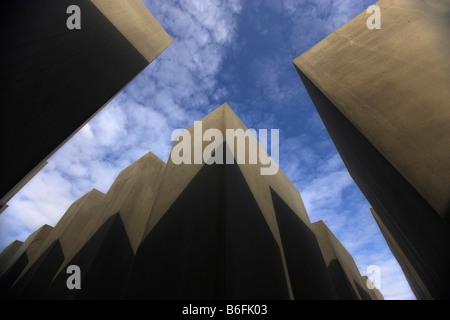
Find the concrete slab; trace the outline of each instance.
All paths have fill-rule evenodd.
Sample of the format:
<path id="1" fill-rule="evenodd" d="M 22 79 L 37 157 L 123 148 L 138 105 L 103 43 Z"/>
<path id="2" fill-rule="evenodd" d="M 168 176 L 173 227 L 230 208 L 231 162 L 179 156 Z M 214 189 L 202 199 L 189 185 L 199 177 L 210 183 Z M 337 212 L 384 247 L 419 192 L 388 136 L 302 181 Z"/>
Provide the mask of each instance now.
<path id="1" fill-rule="evenodd" d="M 37 258 L 44 242 L 53 229 L 53 227 L 46 225 L 44 225 L 29 236 L 21 246 L 16 251 L 9 260 L 4 271 L 0 275 L 0 296 L 7 299 L 9 290 L 27 264 L 29 260 L 33 260 Z"/>
<path id="2" fill-rule="evenodd" d="M 315 234 L 317 239 L 328 269 L 335 285 L 336 290 L 340 298 L 346 300 L 362 300 L 368 298 L 364 289 L 366 286 L 363 282 L 358 267 L 350 254 L 330 230 L 323 221 L 317 221 L 312 224 L 312 229 Z"/>
<path id="3" fill-rule="evenodd" d="M 448 40 L 448 16 L 450 12 L 450 3 L 446 1 L 434 0 L 424 2 L 417 0 L 382 0 L 375 3 L 381 10 L 382 25 L 380 30 L 369 30 L 366 26 L 366 21 L 369 15 L 363 12 L 294 60 L 294 64 L 317 86 L 334 105 L 375 147 L 406 179 L 428 202 L 442 217 L 447 217 L 450 211 L 450 149 L 442 147 L 450 144 L 450 93 L 448 89 L 450 82 L 450 48 Z"/>

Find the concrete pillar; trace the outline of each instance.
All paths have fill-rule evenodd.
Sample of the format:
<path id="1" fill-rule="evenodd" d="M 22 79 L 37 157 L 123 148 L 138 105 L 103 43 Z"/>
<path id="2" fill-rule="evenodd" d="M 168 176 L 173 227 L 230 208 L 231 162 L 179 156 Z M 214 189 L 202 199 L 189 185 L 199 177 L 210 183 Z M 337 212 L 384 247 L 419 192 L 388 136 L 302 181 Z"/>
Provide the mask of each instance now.
<path id="1" fill-rule="evenodd" d="M 375 4 L 381 9 L 381 29 L 367 29 L 366 22 L 370 14 L 362 13 L 294 60 L 294 64 L 301 78 L 349 172 L 406 258 L 412 266 L 432 297 L 437 299 L 450 298 L 450 227 L 449 223 L 450 201 L 450 149 L 442 146 L 450 145 L 450 94 L 448 88 L 450 81 L 450 51 L 447 45 L 450 4 L 439 0 L 424 1 L 381 0 Z"/>

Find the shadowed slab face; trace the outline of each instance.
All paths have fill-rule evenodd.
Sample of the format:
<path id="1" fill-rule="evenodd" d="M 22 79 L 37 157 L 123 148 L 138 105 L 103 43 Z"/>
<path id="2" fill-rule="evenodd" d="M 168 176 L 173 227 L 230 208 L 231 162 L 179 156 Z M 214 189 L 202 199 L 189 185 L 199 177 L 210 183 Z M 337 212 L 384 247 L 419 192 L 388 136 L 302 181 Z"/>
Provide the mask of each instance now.
<path id="1" fill-rule="evenodd" d="M 361 300 L 362 297 L 359 293 L 357 283 L 360 287 L 364 287 L 364 285 L 358 267 L 351 255 L 331 231 L 323 221 L 319 220 L 311 224 L 311 229 L 315 235 L 324 258 L 325 263 L 327 267 L 335 289 L 338 295 L 341 300 L 347 300 L 352 299 L 357 300 Z"/>
<path id="2" fill-rule="evenodd" d="M 64 255 L 59 240 L 55 240 L 33 264 L 28 270 L 12 287 L 9 294 L 11 298 L 18 299 L 41 299 L 50 285 L 52 280 L 58 269 L 64 260 Z"/>
<path id="3" fill-rule="evenodd" d="M 450 276 L 448 272 L 450 265 L 450 227 L 391 164 L 352 124 L 315 85 L 303 72 L 298 69 L 297 70 L 314 104 L 350 174 L 381 220 L 404 253 L 434 298 L 450 297 Z"/>
<path id="4" fill-rule="evenodd" d="M 392 253 L 399 263 L 408 283 L 410 287 L 417 299 L 422 300 L 428 300 L 432 299 L 430 294 L 424 285 L 422 281 L 414 269 L 411 265 L 401 249 L 400 249 L 398 245 L 384 225 L 380 220 L 376 212 L 372 208 L 371 211 L 374 218 L 386 242 Z"/>
<path id="5" fill-rule="evenodd" d="M 203 166 L 186 188 L 143 241 L 137 252 L 130 278 L 123 297 L 143 299 L 289 299 L 288 291 L 279 248 L 242 175 L 237 164 L 223 165 L 212 164 Z"/>
<path id="6" fill-rule="evenodd" d="M 355 284 L 357 288 L 362 300 L 372 300 L 372 298 L 368 292 L 369 291 L 367 291 L 357 283 L 355 281 Z"/>
<path id="7" fill-rule="evenodd" d="M 360 300 L 360 299 L 352 286 L 349 281 L 349 279 L 345 273 L 338 259 L 334 259 L 329 263 L 328 268 L 329 273 L 334 285 L 336 291 L 340 300 Z"/>
<path id="8" fill-rule="evenodd" d="M 244 178 L 238 165 L 225 165 L 226 179 L 226 217 L 227 237 L 228 298 L 235 299 L 289 299 L 288 291 L 282 262 L 280 249 L 265 219 Z"/>
<path id="9" fill-rule="evenodd" d="M 26 252 L 23 252 L 16 262 L 6 270 L 0 278 L 0 298 L 5 299 L 9 299 L 9 290 L 28 263 L 28 257 Z"/>
<path id="10" fill-rule="evenodd" d="M 125 292 L 124 297 L 134 299 L 225 299 L 226 282 L 225 247 L 225 221 L 224 208 L 220 207 L 223 202 L 223 170 L 218 166 L 205 166 L 195 177 L 143 241 L 137 251 L 132 270 Z"/>
<path id="11" fill-rule="evenodd" d="M 116 213 L 115 215 L 111 216 L 74 257 L 55 278 L 45 296 L 48 299 L 118 299 L 123 289 L 133 258 L 133 252 L 124 227 L 120 214 Z M 67 279 L 70 275 L 65 272 L 68 265 L 75 265 L 80 268 L 81 276 L 81 289 L 77 290 L 76 289 L 68 290 L 66 283 Z"/>
<path id="12" fill-rule="evenodd" d="M 295 299 L 336 299 L 337 296 L 329 275 L 318 243 L 314 234 L 311 230 L 272 189 L 271 193 L 286 260 L 294 296 Z"/>
<path id="13" fill-rule="evenodd" d="M 10 260 L 20 248 L 23 244 L 23 242 L 21 241 L 15 240 L 2 251 L 0 255 L 0 275 L 4 272 L 7 267 Z"/>

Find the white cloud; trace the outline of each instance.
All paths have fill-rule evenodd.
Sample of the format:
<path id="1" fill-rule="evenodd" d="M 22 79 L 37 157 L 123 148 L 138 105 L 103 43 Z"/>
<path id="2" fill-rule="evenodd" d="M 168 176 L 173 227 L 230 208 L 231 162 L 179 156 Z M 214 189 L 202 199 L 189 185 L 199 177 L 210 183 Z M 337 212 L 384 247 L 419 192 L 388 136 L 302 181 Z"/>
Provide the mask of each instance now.
<path id="1" fill-rule="evenodd" d="M 81 130 L 80 130 L 84 136 L 90 139 L 91 139 L 95 136 L 94 135 L 88 122 L 87 124 L 83 126 Z"/>
<path id="2" fill-rule="evenodd" d="M 318 208 L 326 206 L 333 208 L 341 207 L 342 195 L 345 189 L 346 188 L 353 184 L 353 182 L 346 170 L 339 170 L 331 173 L 325 176 L 321 176 L 313 180 L 310 185 L 301 192 L 306 206 L 309 208 L 310 212 L 314 212 Z"/>
<path id="3" fill-rule="evenodd" d="M 126 129 L 127 117 L 120 106 L 116 103 L 111 103 L 105 108 L 95 117 L 91 120 L 90 125 L 91 129 L 94 133 L 95 137 L 95 142 L 103 146 L 111 146 L 117 142 L 120 138 L 126 136 L 127 132 Z"/>

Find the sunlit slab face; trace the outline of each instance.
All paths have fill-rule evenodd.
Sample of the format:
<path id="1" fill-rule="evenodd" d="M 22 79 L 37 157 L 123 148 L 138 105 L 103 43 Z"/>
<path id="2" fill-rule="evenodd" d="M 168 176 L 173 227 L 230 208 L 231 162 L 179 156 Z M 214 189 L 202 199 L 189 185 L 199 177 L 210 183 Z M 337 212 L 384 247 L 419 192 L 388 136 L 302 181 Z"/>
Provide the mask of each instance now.
<path id="1" fill-rule="evenodd" d="M 450 49 L 447 42 L 449 4 L 442 1 L 386 1 L 377 1 L 381 16 L 381 29 L 368 29 L 366 22 L 370 15 L 364 12 L 334 32 L 295 60 L 294 64 L 316 85 L 339 110 L 383 155 L 427 201 L 444 218 L 449 211 L 450 191 L 450 149 L 442 146 L 450 145 L 450 92 L 448 88 L 450 81 Z"/>

